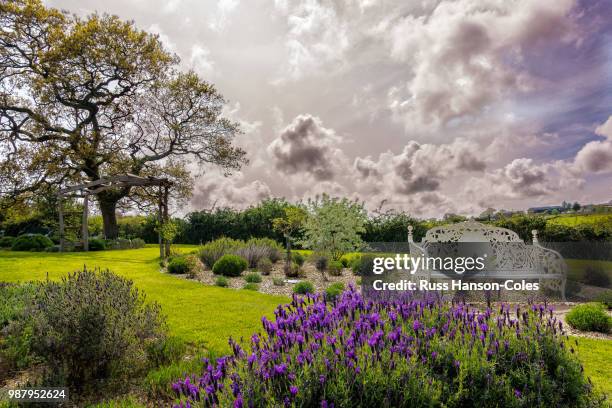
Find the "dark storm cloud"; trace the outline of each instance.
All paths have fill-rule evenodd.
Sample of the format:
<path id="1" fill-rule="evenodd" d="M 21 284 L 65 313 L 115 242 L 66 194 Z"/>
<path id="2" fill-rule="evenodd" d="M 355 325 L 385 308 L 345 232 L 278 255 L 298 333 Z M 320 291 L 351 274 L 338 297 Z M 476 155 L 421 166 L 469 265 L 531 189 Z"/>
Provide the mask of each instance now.
<path id="1" fill-rule="evenodd" d="M 332 130 L 324 128 L 319 118 L 307 114 L 296 116 L 293 122 L 283 129 L 278 137 L 269 145 L 268 152 L 272 155 L 276 169 L 287 174 L 307 173 L 312 175 L 318 181 L 330 180 L 334 178 L 335 174 L 333 159 L 337 138 Z"/>

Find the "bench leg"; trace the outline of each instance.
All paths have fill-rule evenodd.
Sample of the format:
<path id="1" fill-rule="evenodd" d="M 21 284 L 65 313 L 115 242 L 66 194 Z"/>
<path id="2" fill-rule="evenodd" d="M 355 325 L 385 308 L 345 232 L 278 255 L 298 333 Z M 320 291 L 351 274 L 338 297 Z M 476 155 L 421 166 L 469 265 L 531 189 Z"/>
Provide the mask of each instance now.
<path id="1" fill-rule="evenodd" d="M 562 301 L 566 302 L 566 296 L 565 292 L 566 284 L 566 279 L 562 279 L 561 284 L 561 295 Z"/>

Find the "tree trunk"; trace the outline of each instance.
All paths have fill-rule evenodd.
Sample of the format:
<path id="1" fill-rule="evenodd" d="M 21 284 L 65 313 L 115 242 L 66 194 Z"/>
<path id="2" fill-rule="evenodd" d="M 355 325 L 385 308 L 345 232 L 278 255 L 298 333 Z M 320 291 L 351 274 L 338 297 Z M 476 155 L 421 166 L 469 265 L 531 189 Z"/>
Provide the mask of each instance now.
<path id="1" fill-rule="evenodd" d="M 116 239 L 118 236 L 118 229 L 116 213 L 116 208 L 118 200 L 114 200 L 102 199 L 98 196 L 98 200 L 103 221 L 103 225 L 104 233 L 106 239 Z"/>

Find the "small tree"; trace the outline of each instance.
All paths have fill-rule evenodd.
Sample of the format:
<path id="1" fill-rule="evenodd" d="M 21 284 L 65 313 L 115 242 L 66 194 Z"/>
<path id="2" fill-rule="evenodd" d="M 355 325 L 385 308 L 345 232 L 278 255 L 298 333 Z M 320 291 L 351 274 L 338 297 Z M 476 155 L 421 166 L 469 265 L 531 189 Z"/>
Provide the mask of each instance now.
<path id="1" fill-rule="evenodd" d="M 285 216 L 273 219 L 273 226 L 274 230 L 280 233 L 285 237 L 286 243 L 286 262 L 285 269 L 289 270 L 292 261 L 291 256 L 291 245 L 296 233 L 301 229 L 306 219 L 307 215 L 306 211 L 302 208 L 298 206 L 289 206 L 284 209 L 284 215 Z"/>
<path id="2" fill-rule="evenodd" d="M 308 202 L 308 216 L 303 226 L 304 238 L 300 241 L 304 247 L 312 249 L 317 252 L 330 254 L 331 259 L 338 260 L 344 254 L 355 250 L 362 246 L 363 242 L 360 234 L 365 233 L 365 224 L 367 220 L 367 215 L 362 203 L 344 198 L 332 198 L 325 194 L 324 195 Z"/>

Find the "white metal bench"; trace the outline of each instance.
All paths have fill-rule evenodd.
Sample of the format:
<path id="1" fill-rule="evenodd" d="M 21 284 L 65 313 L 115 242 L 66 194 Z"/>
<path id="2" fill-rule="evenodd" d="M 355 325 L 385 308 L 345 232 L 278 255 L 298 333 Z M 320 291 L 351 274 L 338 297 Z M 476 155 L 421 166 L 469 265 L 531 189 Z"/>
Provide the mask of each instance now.
<path id="1" fill-rule="evenodd" d="M 480 272 L 475 276 L 479 279 L 537 279 L 541 287 L 559 293 L 562 299 L 565 300 L 565 289 L 567 273 L 567 266 L 561 255 L 557 252 L 540 245 L 537 238 L 537 231 L 533 229 L 533 244 L 527 244 L 513 231 L 480 223 L 472 220 L 464 222 L 431 228 L 419 244 L 413 241 L 413 226 L 408 226 L 408 238 L 411 256 L 435 256 L 427 250 L 435 246 L 437 251 L 442 244 L 465 243 L 487 243 L 487 247 L 492 254 L 491 263 L 486 271 Z M 449 275 L 440 271 L 422 269 L 415 272 L 415 278 L 442 279 L 448 279 Z"/>

